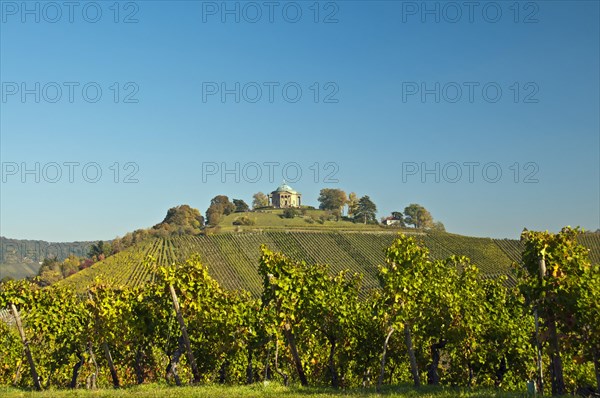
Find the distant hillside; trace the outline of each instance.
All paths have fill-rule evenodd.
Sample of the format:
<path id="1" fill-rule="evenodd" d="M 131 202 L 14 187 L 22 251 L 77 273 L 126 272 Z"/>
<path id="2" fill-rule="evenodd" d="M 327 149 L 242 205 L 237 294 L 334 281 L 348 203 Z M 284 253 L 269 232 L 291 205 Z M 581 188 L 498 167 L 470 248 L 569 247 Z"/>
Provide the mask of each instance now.
<path id="1" fill-rule="evenodd" d="M 336 271 L 347 269 L 364 275 L 363 286 L 367 289 L 377 288 L 377 266 L 384 261 L 384 249 L 390 245 L 397 233 L 383 231 L 313 231 L 269 231 L 261 232 L 227 233 L 205 236 L 184 236 L 165 239 L 157 238 L 132 247 L 58 283 L 82 290 L 97 277 L 105 283 L 116 285 L 141 285 L 154 278 L 147 256 L 152 256 L 158 264 L 164 265 L 184 259 L 193 253 L 199 253 L 210 274 L 228 289 L 244 289 L 256 296 L 261 292 L 261 281 L 257 271 L 260 245 L 264 243 L 272 249 L 281 251 L 296 259 L 314 263 L 327 263 Z M 465 255 L 480 267 L 484 276 L 491 277 L 509 273 L 512 262 L 520 260 L 521 243 L 517 240 L 478 238 L 445 233 L 419 233 L 418 237 L 428 246 L 434 258 L 444 258 L 452 254 Z M 600 234 L 583 234 L 580 242 L 591 249 L 592 262 L 600 263 Z"/>
<path id="2" fill-rule="evenodd" d="M 10 277 L 18 279 L 36 275 L 39 269 L 42 259 L 56 256 L 60 262 L 72 254 L 81 257 L 86 256 L 93 242 L 49 242 L 37 240 L 23 240 L 0 237 L 0 279 L 6 277 Z"/>

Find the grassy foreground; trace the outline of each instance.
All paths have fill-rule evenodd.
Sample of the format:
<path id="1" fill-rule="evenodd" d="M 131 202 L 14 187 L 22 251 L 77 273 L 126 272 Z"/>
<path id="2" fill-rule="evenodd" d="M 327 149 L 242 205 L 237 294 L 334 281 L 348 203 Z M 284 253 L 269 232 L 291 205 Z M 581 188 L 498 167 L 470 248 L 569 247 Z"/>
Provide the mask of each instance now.
<path id="1" fill-rule="evenodd" d="M 284 397 L 289 398 L 312 397 L 316 398 L 335 397 L 377 397 L 381 396 L 401 398 L 406 397 L 425 398 L 468 397 L 496 397 L 507 398 L 526 397 L 526 393 L 510 393 L 479 389 L 472 390 L 460 389 L 422 387 L 417 390 L 408 386 L 385 387 L 380 395 L 373 388 L 365 389 L 354 389 L 342 391 L 335 391 L 330 388 L 313 388 L 289 387 L 273 384 L 265 386 L 258 384 L 251 386 L 220 386 L 174 387 L 163 385 L 153 384 L 116 390 L 112 389 L 102 389 L 93 391 L 83 390 L 52 390 L 39 392 L 19 390 L 12 388 L 0 388 L 0 396 L 5 398 L 32 397 L 40 398 L 45 397 L 59 398 L 80 397 L 96 398 L 101 397 L 153 397 L 160 398 L 200 397 L 212 398 L 216 397 L 233 398 L 255 398 Z"/>

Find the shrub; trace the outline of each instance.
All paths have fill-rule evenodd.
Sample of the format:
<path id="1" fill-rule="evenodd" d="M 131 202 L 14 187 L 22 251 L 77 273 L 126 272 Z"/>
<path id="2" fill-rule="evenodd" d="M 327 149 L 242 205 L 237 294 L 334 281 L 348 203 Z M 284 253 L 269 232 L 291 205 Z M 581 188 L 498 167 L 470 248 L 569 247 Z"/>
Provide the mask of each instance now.
<path id="1" fill-rule="evenodd" d="M 247 216 L 243 216 L 235 219 L 232 224 L 235 225 L 253 225 L 255 224 L 255 220 Z"/>
<path id="2" fill-rule="evenodd" d="M 341 217 L 341 211 L 338 209 L 334 210 L 328 210 L 326 213 L 326 219 L 329 221 L 339 221 Z"/>
<path id="3" fill-rule="evenodd" d="M 295 217 L 297 214 L 297 213 L 296 209 L 292 208 L 286 208 L 283 212 L 283 217 L 286 218 L 290 219 Z"/>

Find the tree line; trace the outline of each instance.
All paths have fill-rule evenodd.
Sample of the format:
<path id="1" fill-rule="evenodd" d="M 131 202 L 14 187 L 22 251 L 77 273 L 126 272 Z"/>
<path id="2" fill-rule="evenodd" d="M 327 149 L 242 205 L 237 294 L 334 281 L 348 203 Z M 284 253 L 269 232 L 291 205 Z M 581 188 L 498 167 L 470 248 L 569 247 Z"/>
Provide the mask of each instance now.
<path id="1" fill-rule="evenodd" d="M 335 220 L 344 219 L 357 223 L 370 224 L 378 224 L 377 215 L 377 206 L 367 194 L 359 198 L 355 192 L 347 194 L 344 190 L 328 188 L 320 189 L 318 200 L 320 210 L 327 211 Z M 404 212 L 394 211 L 390 216 L 381 218 L 381 224 L 399 227 L 407 227 L 411 226 L 417 229 L 424 229 L 445 230 L 444 224 L 434 220 L 430 212 L 420 204 L 411 204 L 405 207 Z M 236 212 L 242 213 L 251 211 L 250 206 L 241 199 L 235 199 L 231 201 L 227 195 L 217 195 L 212 199 L 209 207 L 206 212 L 206 220 L 208 225 L 217 226 L 223 217 Z M 270 208 L 267 195 L 262 192 L 258 192 L 253 195 L 252 210 L 262 210 Z M 285 217 L 292 217 L 295 213 L 291 212 Z M 313 208 L 310 206 L 302 206 L 306 208 Z"/>

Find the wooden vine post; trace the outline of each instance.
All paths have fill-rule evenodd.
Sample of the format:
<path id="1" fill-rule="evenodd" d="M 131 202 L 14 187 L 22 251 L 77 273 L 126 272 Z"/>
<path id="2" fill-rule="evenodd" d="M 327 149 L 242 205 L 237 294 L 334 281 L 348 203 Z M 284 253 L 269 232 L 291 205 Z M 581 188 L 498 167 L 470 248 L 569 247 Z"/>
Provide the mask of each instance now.
<path id="1" fill-rule="evenodd" d="M 540 339 L 539 322 L 539 318 L 537 309 L 535 309 L 534 312 L 535 331 L 536 337 L 537 361 L 538 372 L 539 388 L 540 395 L 544 395 L 544 386 L 543 371 L 542 348 Z"/>
<path id="2" fill-rule="evenodd" d="M 380 372 L 377 385 L 376 390 L 379 393 L 381 390 L 381 385 L 382 387 L 384 377 L 386 360 L 387 351 L 389 340 L 395 329 L 394 327 L 391 327 L 388 332 L 387 334 L 384 342 L 382 355 L 381 362 Z"/>
<path id="3" fill-rule="evenodd" d="M 109 366 L 109 368 L 113 382 L 113 387 L 116 388 L 120 388 L 120 382 L 118 376 L 110 350 L 107 342 L 105 340 L 102 344 L 102 347 Z"/>
<path id="4" fill-rule="evenodd" d="M 560 348 L 555 316 L 553 309 L 549 308 L 549 316 L 547 320 L 551 351 L 552 388 L 553 395 L 561 395 L 565 394 L 565 385 L 564 381 L 562 361 L 560 353 Z M 539 261 L 540 278 L 543 280 L 546 274 L 546 268 L 545 259 L 542 257 Z"/>
<path id="5" fill-rule="evenodd" d="M 185 321 L 181 313 L 177 296 L 174 288 L 172 284 L 169 284 L 169 289 L 172 297 L 173 305 L 180 328 L 185 346 L 188 360 L 192 368 L 193 379 L 194 383 L 200 382 L 200 376 L 196 361 L 194 357 L 192 352 L 191 345 L 185 324 Z"/>
<path id="6" fill-rule="evenodd" d="M 405 322 L 404 328 L 404 332 L 405 342 L 410 363 L 411 374 L 413 378 L 413 382 L 415 387 L 420 387 L 420 381 L 418 367 L 415 352 L 412 341 L 411 329 L 409 325 Z"/>
<path id="7" fill-rule="evenodd" d="M 538 375 L 540 394 L 544 395 L 543 365 L 542 356 L 542 348 L 540 339 L 538 310 L 535 307 L 534 312 L 535 329 L 536 337 L 537 359 L 538 371 Z M 539 262 L 539 277 L 541 283 L 546 275 L 546 268 L 545 261 L 542 257 Z"/>
<path id="8" fill-rule="evenodd" d="M 33 379 L 34 385 L 37 390 L 42 390 L 42 389 L 39 377 L 37 373 L 29 345 L 29 343 L 24 332 L 24 331 L 19 313 L 14 303 L 11 303 L 11 309 L 22 341 L 28 362 L 30 367 L 31 375 Z"/>
<path id="9" fill-rule="evenodd" d="M 300 356 L 297 347 L 294 334 L 291 328 L 291 324 L 287 321 L 284 326 L 283 332 L 285 336 L 288 343 L 297 372 L 302 386 L 307 387 L 308 385 L 308 381 L 305 374 Z"/>

